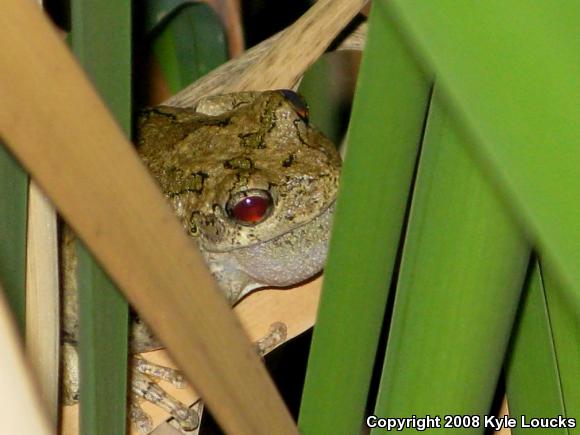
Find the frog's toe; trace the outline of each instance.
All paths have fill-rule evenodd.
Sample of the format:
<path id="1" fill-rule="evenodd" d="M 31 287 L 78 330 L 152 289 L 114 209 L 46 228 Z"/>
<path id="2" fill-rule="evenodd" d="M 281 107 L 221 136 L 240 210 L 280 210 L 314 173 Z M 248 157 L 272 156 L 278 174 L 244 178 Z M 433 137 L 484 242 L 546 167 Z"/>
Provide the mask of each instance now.
<path id="1" fill-rule="evenodd" d="M 199 424 L 199 417 L 196 411 L 190 408 L 165 391 L 161 387 L 146 376 L 136 371 L 133 373 L 131 385 L 133 393 L 137 396 L 154 404 L 170 414 L 184 431 L 191 431 L 197 428 Z"/>
<path id="2" fill-rule="evenodd" d="M 171 383 L 175 388 L 185 388 L 186 384 L 184 376 L 176 369 L 159 365 L 138 357 L 134 357 L 133 366 L 136 371 L 154 379 L 161 380 Z"/>
<path id="3" fill-rule="evenodd" d="M 287 325 L 281 322 L 276 322 L 271 324 L 268 333 L 263 337 L 254 343 L 254 345 L 257 351 L 258 355 L 262 357 L 278 346 L 286 341 L 288 333 L 287 332 Z"/>
<path id="4" fill-rule="evenodd" d="M 152 420 L 150 416 L 143 410 L 139 403 L 139 399 L 136 395 L 132 397 L 129 414 L 129 418 L 131 422 L 137 429 L 139 433 L 148 434 L 152 429 Z"/>
<path id="5" fill-rule="evenodd" d="M 195 430 L 199 425 L 199 417 L 196 411 L 190 408 L 183 408 L 178 410 L 173 414 L 172 414 L 174 418 L 179 425 L 182 430 L 187 432 Z"/>

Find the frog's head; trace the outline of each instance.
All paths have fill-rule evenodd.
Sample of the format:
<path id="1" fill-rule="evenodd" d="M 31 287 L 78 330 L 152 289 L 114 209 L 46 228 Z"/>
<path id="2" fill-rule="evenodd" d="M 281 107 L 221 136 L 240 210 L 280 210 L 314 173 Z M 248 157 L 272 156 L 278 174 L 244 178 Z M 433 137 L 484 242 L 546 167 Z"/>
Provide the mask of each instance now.
<path id="1" fill-rule="evenodd" d="M 249 92 L 209 97 L 199 102 L 195 109 L 160 108 L 148 114 L 141 124 L 140 152 L 168 196 L 190 235 L 196 237 L 206 256 L 236 258 L 236 266 L 252 277 L 254 282 L 263 285 L 287 286 L 310 277 L 323 267 L 340 170 L 340 157 L 334 145 L 309 122 L 307 106 L 296 93 L 284 91 Z"/>

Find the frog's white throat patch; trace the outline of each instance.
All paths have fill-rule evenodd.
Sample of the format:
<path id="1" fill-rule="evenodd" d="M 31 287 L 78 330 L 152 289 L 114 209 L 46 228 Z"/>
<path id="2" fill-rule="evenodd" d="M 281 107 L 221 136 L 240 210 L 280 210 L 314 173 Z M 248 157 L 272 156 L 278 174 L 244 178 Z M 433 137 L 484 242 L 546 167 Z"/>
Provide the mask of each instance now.
<path id="1" fill-rule="evenodd" d="M 263 287 L 286 287 L 294 285 L 311 278 L 323 269 L 326 259 L 334 208 L 334 204 L 320 215 L 311 221 L 267 242 L 233 250 L 225 253 L 203 252 L 205 258 L 212 273 L 225 293 L 230 303 L 234 303 L 251 291 Z"/>

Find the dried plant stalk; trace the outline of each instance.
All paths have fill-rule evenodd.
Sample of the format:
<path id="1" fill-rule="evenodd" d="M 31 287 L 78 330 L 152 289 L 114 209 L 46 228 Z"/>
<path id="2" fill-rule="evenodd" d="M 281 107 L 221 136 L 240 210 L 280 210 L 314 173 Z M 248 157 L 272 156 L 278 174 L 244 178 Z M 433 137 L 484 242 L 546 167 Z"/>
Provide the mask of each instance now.
<path id="1" fill-rule="evenodd" d="M 26 289 L 26 352 L 37 377 L 44 402 L 49 408 L 49 413 L 55 425 L 58 413 L 58 384 L 60 335 L 59 318 L 59 288 L 58 269 L 57 224 L 56 213 L 50 202 L 35 182 L 30 181 L 29 190 L 27 242 Z"/>
<path id="2" fill-rule="evenodd" d="M 2 350 L 0 358 L 0 384 L 3 388 L 0 392 L 0 434 L 28 434 L 49 435 L 51 432 L 46 415 L 34 388 L 23 354 L 19 337 L 9 309 L 4 298 L 4 290 L 0 287 L 0 341 L 0 346 Z"/>
<path id="3" fill-rule="evenodd" d="M 55 209 L 36 183 L 31 180 L 29 184 L 28 205 L 26 270 L 26 302 L 25 351 L 38 380 L 40 393 L 47 408 L 52 424 L 56 428 L 58 415 L 59 351 L 60 346 L 59 285 L 57 226 L 57 219 Z M 43 7 L 43 0 L 37 0 L 38 6 Z"/>
<path id="4" fill-rule="evenodd" d="M 4 104 L 0 106 L 0 132 L 10 149 L 28 170 L 118 284 L 129 300 L 168 347 L 183 370 L 201 392 L 222 426 L 228 433 L 251 434 L 297 434 L 297 429 L 266 372 L 225 300 L 219 293 L 199 253 L 195 250 L 138 157 L 46 18 L 31 1 L 5 0 L 0 18 L 0 45 L 5 55 L 0 58 L 0 95 Z"/>
<path id="5" fill-rule="evenodd" d="M 181 107 L 192 106 L 200 97 L 210 95 L 248 90 L 261 90 L 281 88 L 294 88 L 304 73 L 325 51 L 365 4 L 367 0 L 319 0 L 305 15 L 288 28 L 257 45 L 239 57 L 228 62 L 205 76 L 164 102 L 165 105 Z M 366 22 L 357 26 L 337 45 L 337 49 L 350 49 L 359 50 L 363 49 L 366 32 Z"/>

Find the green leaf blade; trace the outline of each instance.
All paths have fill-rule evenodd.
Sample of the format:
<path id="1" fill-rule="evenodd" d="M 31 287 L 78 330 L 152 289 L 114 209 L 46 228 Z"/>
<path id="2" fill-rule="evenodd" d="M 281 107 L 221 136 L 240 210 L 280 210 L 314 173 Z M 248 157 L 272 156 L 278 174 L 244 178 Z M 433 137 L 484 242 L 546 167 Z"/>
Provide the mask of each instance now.
<path id="1" fill-rule="evenodd" d="M 28 184 L 28 175 L 7 150 L 0 143 L 0 278 L 9 304 L 21 332 L 24 332 L 25 321 L 26 295 L 25 283 L 26 275 L 26 242 L 27 220 Z"/>
<path id="2" fill-rule="evenodd" d="M 299 420 L 300 431 L 305 434 L 352 434 L 360 431 L 379 336 L 411 186 L 430 92 L 430 84 L 409 56 L 398 35 L 385 25 L 383 16 L 373 9 L 370 20 L 370 32 L 353 109 L 349 134 L 349 146 L 344 164 L 321 302 L 310 355 Z"/>
<path id="3" fill-rule="evenodd" d="M 475 166 L 447 114 L 436 91 L 432 103 L 423 146 L 403 254 L 380 389 L 374 414 L 383 417 L 440 416 L 443 431 L 459 430 L 443 427 L 445 415 L 488 415 L 501 369 L 529 259 L 529 246 L 482 174 Z M 471 427 L 460 430 L 466 433 L 482 433 L 483 420 Z"/>
<path id="4" fill-rule="evenodd" d="M 580 14 L 580 3 L 571 1 L 541 2 L 514 1 L 458 2 L 446 0 L 432 2 L 396 0 L 392 2 L 381 2 L 380 6 L 388 9 L 396 19 L 393 23 L 414 42 L 414 47 L 429 68 L 435 71 L 457 119 L 463 123 L 474 140 L 471 145 L 480 161 L 499 184 L 538 243 L 542 256 L 550 261 L 561 278 L 568 284 L 571 302 L 580 310 L 580 225 L 577 218 L 580 214 L 580 178 L 577 171 L 580 166 L 578 108 L 580 93 L 577 78 L 580 67 L 580 40 L 577 36 L 577 18 Z"/>
<path id="5" fill-rule="evenodd" d="M 169 14 L 169 18 L 154 31 L 158 33 L 153 40 L 153 52 L 158 61 L 164 76 L 172 93 L 176 93 L 194 81 L 220 65 L 227 60 L 227 45 L 223 27 L 219 18 L 207 4 L 200 3 L 184 4 L 174 12 Z"/>
<path id="6" fill-rule="evenodd" d="M 85 248 L 79 243 L 77 249 L 79 260 L 78 276 L 80 336 L 79 340 L 80 392 L 80 430 L 82 435 L 126 434 L 127 412 L 128 334 L 128 305 L 115 286 Z M 132 60 L 131 49 L 132 10 L 130 1 L 117 2 L 77 0 L 72 3 L 72 30 L 71 43 L 73 51 L 125 132 L 130 135 L 132 120 Z M 109 27 L 116 31 L 107 31 L 104 27 Z"/>
<path id="7" fill-rule="evenodd" d="M 578 422 L 580 414 L 580 313 L 571 298 L 573 291 L 560 280 L 551 263 L 544 261 L 541 271 L 545 288 L 546 300 L 552 331 L 553 342 L 557 359 L 565 416 L 576 419 L 576 426 L 568 429 L 570 434 L 580 434 L 580 426 Z"/>
<path id="8" fill-rule="evenodd" d="M 563 398 L 559 366 L 554 343 L 554 333 L 551 323 L 546 298 L 546 294 L 539 264 L 534 262 L 525 292 L 522 299 L 518 319 L 512 340 L 511 351 L 506 366 L 506 386 L 510 416 L 517 419 L 518 424 L 512 431 L 513 435 L 523 434 L 544 434 L 545 428 L 522 428 L 522 416 L 529 422 L 531 418 L 544 417 L 552 418 L 559 415 L 566 416 Z M 554 433 L 563 435 L 569 433 L 566 428 L 553 428 Z"/>

